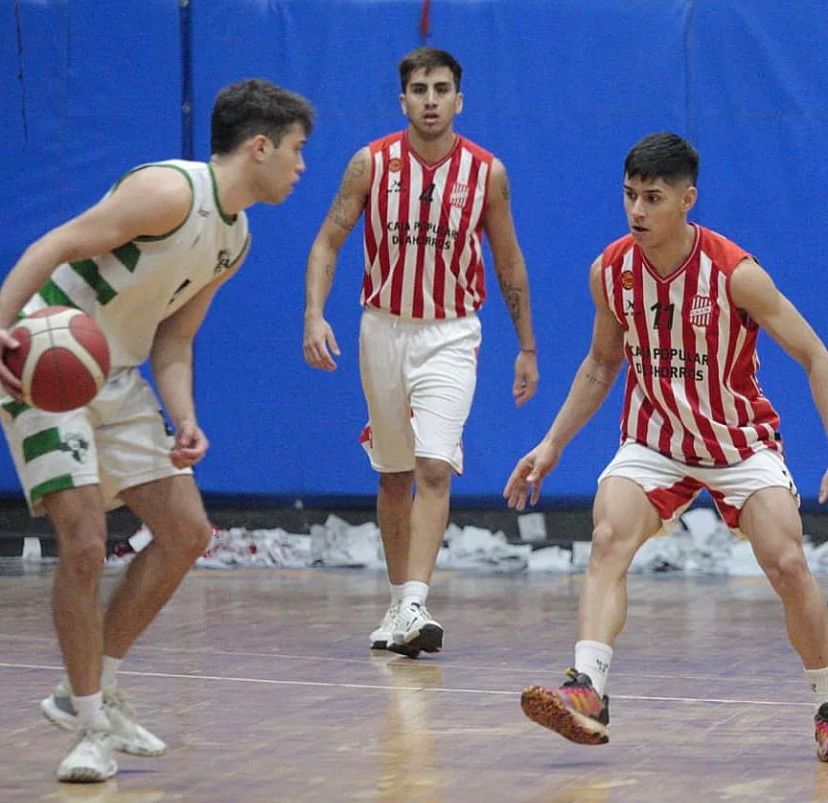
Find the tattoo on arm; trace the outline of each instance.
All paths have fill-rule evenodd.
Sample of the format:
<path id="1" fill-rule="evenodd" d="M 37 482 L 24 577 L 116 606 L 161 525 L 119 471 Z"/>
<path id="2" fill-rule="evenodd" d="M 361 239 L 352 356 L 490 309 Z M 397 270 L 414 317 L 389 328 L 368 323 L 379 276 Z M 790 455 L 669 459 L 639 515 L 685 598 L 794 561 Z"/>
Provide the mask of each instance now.
<path id="1" fill-rule="evenodd" d="M 501 196 L 504 200 L 508 202 L 511 196 L 508 177 L 505 172 L 502 178 L 501 188 Z"/>
<path id="2" fill-rule="evenodd" d="M 505 302 L 511 318 L 515 325 L 520 320 L 521 310 L 524 288 L 518 285 L 512 284 L 502 275 L 498 274 L 497 278 L 500 285 L 502 295 Z"/>
<path id="3" fill-rule="evenodd" d="M 349 213 L 349 202 L 352 193 L 354 181 L 364 175 L 367 169 L 367 163 L 361 151 L 351 161 L 329 212 L 330 219 L 337 225 L 349 232 L 354 228 L 356 220 L 351 220 Z"/>
<path id="4" fill-rule="evenodd" d="M 585 373 L 584 377 L 587 382 L 592 385 L 599 385 L 604 388 L 608 388 L 611 386 L 607 382 L 589 373 Z"/>
<path id="5" fill-rule="evenodd" d="M 331 283 L 334 278 L 336 270 L 335 264 L 326 264 L 324 267 L 324 271 L 327 278 Z"/>

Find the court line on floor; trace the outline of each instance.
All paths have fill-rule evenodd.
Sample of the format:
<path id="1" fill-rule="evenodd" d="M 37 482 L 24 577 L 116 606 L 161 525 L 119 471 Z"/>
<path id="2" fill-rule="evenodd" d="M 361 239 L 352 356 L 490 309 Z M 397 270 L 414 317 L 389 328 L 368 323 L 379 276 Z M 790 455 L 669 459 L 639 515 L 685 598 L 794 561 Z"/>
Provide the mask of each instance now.
<path id="1" fill-rule="evenodd" d="M 260 658 L 365 665 L 366 658 L 348 658 L 340 656 L 214 649 L 210 647 L 187 648 L 147 645 L 136 645 L 130 652 L 130 656 L 138 656 L 144 653 L 220 656 L 230 656 L 244 658 Z M 741 683 L 758 681 L 755 675 L 723 677 L 712 675 L 661 674 L 613 670 L 613 678 L 633 677 L 639 679 L 658 681 L 707 681 L 715 683 Z M 521 673 L 525 674 L 542 673 L 547 676 L 550 672 L 549 665 L 545 663 L 536 667 L 525 665 L 518 666 L 488 665 L 485 670 L 495 673 Z M 0 633 L 0 639 L 55 645 L 55 638 Z M 480 664 L 459 662 L 443 655 L 438 666 L 444 670 L 463 669 L 480 669 Z M 786 683 L 803 687 L 802 678 L 768 678 L 767 682 L 777 686 Z M 369 651 L 368 660 L 381 660 L 389 657 L 389 652 L 380 651 Z"/>
<path id="2" fill-rule="evenodd" d="M 449 687 L 431 687 L 419 685 L 407 686 L 380 684 L 367 684 L 298 680 L 286 680 L 198 674 L 127 671 L 121 670 L 120 674 L 139 677 L 223 682 L 281 686 L 298 686 L 345 689 L 393 691 L 418 691 L 451 694 L 464 694 L 510 696 L 517 696 L 521 692 L 508 690 L 477 689 Z M 757 706 L 814 707 L 814 703 L 793 703 L 786 701 L 773 701 L 734 699 L 682 697 L 654 695 L 634 695 L 614 694 L 611 699 L 650 702 L 660 702 Z M 0 662 L 0 669 L 25 669 L 63 671 L 62 666 Z"/>

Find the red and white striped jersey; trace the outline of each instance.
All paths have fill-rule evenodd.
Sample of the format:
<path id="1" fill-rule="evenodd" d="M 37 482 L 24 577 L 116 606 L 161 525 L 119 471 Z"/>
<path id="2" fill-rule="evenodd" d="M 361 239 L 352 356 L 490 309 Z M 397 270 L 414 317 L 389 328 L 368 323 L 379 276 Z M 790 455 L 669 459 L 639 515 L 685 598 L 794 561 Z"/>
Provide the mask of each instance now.
<path id="1" fill-rule="evenodd" d="M 451 319 L 465 316 L 479 309 L 485 298 L 484 270 L 481 243 L 489 173 L 493 155 L 459 135 L 450 153 L 437 164 L 426 165 L 410 147 L 407 132 L 397 132 L 369 144 L 372 166 L 370 193 L 364 215 L 364 241 L 365 269 L 360 303 L 409 319 Z"/>
<path id="2" fill-rule="evenodd" d="M 733 303 L 727 286 L 735 266 L 750 254 L 722 236 L 697 225 L 694 245 L 685 263 L 666 278 L 655 272 L 629 234 L 606 247 L 602 258 L 603 286 L 609 307 L 624 330 L 624 347 L 628 365 L 621 429 L 621 442 L 636 441 L 672 458 L 691 465 L 718 466 L 734 464 L 763 449 L 781 450 L 778 415 L 760 389 L 756 376 L 759 364 L 756 348 L 758 325 Z"/>

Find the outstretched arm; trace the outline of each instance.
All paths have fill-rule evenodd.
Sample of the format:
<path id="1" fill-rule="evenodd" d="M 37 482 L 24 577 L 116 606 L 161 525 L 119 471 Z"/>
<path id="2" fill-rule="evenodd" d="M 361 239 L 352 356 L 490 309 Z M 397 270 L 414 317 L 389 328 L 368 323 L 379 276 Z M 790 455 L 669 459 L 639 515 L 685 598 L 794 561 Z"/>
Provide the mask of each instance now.
<path id="1" fill-rule="evenodd" d="M 533 505 L 539 500 L 542 481 L 556 466 L 564 449 L 598 409 L 606 398 L 624 361 L 623 342 L 623 331 L 607 305 L 601 286 L 601 259 L 597 258 L 590 269 L 590 289 L 596 309 L 591 346 L 589 352 L 577 371 L 568 395 L 545 437 L 537 446 L 519 460 L 508 480 L 503 493 L 510 506 L 523 511 L 528 498 Z"/>
<path id="2" fill-rule="evenodd" d="M 487 209 L 485 214 L 484 225 L 492 251 L 496 276 L 519 341 L 519 350 L 515 363 L 513 395 L 518 406 L 522 405 L 535 394 L 539 377 L 537 365 L 536 344 L 532 323 L 528 278 L 524 258 L 517 240 L 510 204 L 510 191 L 506 169 L 500 160 L 493 159 L 489 180 Z"/>
<path id="3" fill-rule="evenodd" d="M 370 153 L 367 147 L 357 152 L 348 165 L 337 195 L 312 245 L 308 258 L 306 274 L 306 301 L 303 346 L 305 359 L 311 366 L 325 370 L 334 370 L 336 366 L 330 352 L 338 356 L 340 352 L 332 329 L 324 316 L 324 307 L 332 286 L 339 251 L 356 223 L 366 204 L 370 185 Z"/>
<path id="4" fill-rule="evenodd" d="M 742 309 L 782 347 L 788 354 L 801 364 L 807 374 L 813 398 L 827 433 L 828 431 L 828 350 L 812 328 L 791 302 L 777 289 L 770 276 L 754 260 L 744 259 L 731 275 L 729 289 L 734 303 Z M 819 501 L 823 503 L 828 500 L 828 470 L 822 477 L 819 493 Z"/>

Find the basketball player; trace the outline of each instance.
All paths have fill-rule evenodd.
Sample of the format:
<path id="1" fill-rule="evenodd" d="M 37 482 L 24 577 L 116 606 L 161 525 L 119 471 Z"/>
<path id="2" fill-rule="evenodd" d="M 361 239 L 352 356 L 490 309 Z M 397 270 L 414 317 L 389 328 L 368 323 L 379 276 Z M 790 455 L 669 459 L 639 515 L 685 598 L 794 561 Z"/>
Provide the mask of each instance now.
<path id="1" fill-rule="evenodd" d="M 543 440 L 518 462 L 503 491 L 511 507 L 523 509 L 527 500 L 536 503 L 543 479 L 557 464 L 565 447 L 604 401 L 626 357 L 627 374 L 620 449 L 598 479 L 592 548 L 581 595 L 574 668 L 561 688 L 528 687 L 522 694 L 522 709 L 532 720 L 577 743 L 602 744 L 608 741 L 608 704 L 604 693 L 615 641 L 626 619 L 626 574 L 636 552 L 647 539 L 675 520 L 703 488 L 708 490 L 725 523 L 748 538 L 759 563 L 783 602 L 788 634 L 817 698 L 816 731 L 819 759 L 828 761 L 828 610 L 804 556 L 796 486 L 784 461 L 778 414 L 758 386 L 755 344 L 760 326 L 806 369 L 817 408 L 828 429 L 828 352 L 813 330 L 748 252 L 718 234 L 686 220 L 697 198 L 698 155 L 690 144 L 672 133 L 647 135 L 629 151 L 624 167 L 624 204 L 630 233 L 608 246 L 591 267 L 590 284 L 596 310 L 591 348 L 576 374 L 568 396 Z M 821 482 L 819 500 L 828 499 L 828 472 Z"/>
<path id="2" fill-rule="evenodd" d="M 370 634 L 371 646 L 416 657 L 420 651 L 437 652 L 443 645 L 443 627 L 431 617 L 425 606 L 433 568 L 447 524 L 451 476 L 463 470 L 462 434 L 474 393 L 481 328 L 477 313 L 485 298 L 481 240 L 486 233 L 493 253 L 496 274 L 518 338 L 512 395 L 519 406 L 534 395 L 538 374 L 526 268 L 514 229 L 506 169 L 497 158 L 453 130 L 454 117 L 462 111 L 461 66 L 450 53 L 425 46 L 407 54 L 400 63 L 401 105 L 408 129 L 379 138 L 353 155 L 329 212 L 311 248 L 307 268 L 307 296 L 303 345 L 306 362 L 319 369 L 334 370 L 339 347 L 323 312 L 341 246 L 364 211 L 365 266 L 361 296 L 360 369 L 370 419 L 361 439 L 380 478 L 377 505 L 392 599 L 379 627 Z"/>
<path id="3" fill-rule="evenodd" d="M 250 245 L 245 209 L 258 201 L 277 205 L 286 199 L 304 169 L 302 148 L 312 128 L 312 108 L 304 99 L 263 80 L 247 80 L 222 89 L 212 111 L 212 157 L 209 163 L 175 160 L 142 165 L 123 176 L 99 203 L 42 237 L 27 249 L 0 287 L 0 341 L 4 350 L 18 347 L 8 332 L 21 308 L 25 314 L 55 303 L 81 308 L 100 324 L 111 346 L 112 370 L 107 383 L 90 406 L 65 414 L 48 414 L 20 403 L 20 383 L 0 362 L 0 380 L 12 398 L 2 403 L 2 422 L 32 514 L 50 516 L 60 550 L 53 588 L 54 621 L 68 676 L 42 704 L 43 713 L 57 726 L 78 732 L 77 742 L 56 771 L 60 781 L 101 782 L 118 771 L 110 749 L 146 756 L 163 754 L 166 744 L 136 722 L 116 685 L 116 672 L 130 646 L 151 622 L 208 544 L 212 531 L 190 468 L 204 457 L 209 440 L 198 424 L 192 388 L 192 343 L 215 293 L 240 267 Z M 96 596 L 106 552 L 105 512 L 124 503 L 151 528 L 154 541 L 133 559 L 101 616 Z M 172 430 L 167 428 L 157 399 L 137 368 L 148 359 Z"/>

